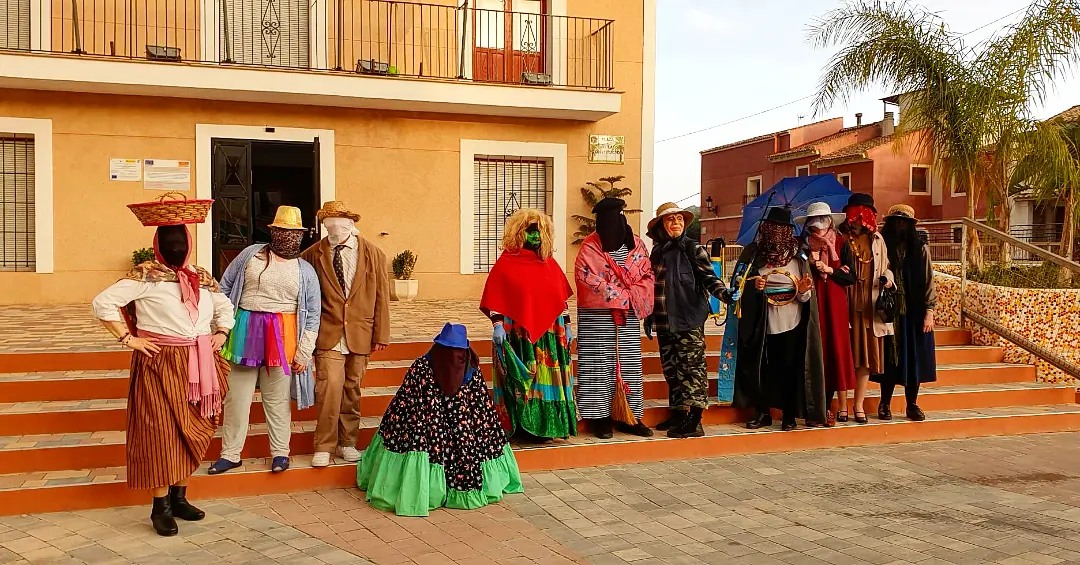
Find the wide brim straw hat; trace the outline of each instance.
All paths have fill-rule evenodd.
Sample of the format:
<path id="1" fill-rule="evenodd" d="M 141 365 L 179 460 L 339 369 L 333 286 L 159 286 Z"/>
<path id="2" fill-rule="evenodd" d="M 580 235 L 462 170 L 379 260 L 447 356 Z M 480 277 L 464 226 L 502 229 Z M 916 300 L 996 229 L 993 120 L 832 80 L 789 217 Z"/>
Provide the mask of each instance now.
<path id="1" fill-rule="evenodd" d="M 914 210 L 911 206 L 904 204 L 898 204 L 891 207 L 888 212 L 885 218 L 898 218 L 908 220 L 914 223 L 919 223 Z"/>
<path id="2" fill-rule="evenodd" d="M 179 192 L 167 192 L 153 201 L 129 204 L 128 207 L 144 226 L 151 227 L 192 224 L 199 224 L 205 222 L 213 203 L 213 199 L 190 200 L 183 194 Z"/>
<path id="3" fill-rule="evenodd" d="M 795 225 L 804 225 L 808 219 L 815 217 L 821 217 L 828 216 L 832 218 L 834 225 L 838 225 L 846 220 L 846 214 L 842 213 L 833 213 L 828 203 L 822 202 L 815 202 L 808 207 L 806 215 L 799 216 L 794 219 Z"/>
<path id="4" fill-rule="evenodd" d="M 292 206 L 279 206 L 275 215 L 274 222 L 268 225 L 268 227 L 295 230 L 305 230 L 302 220 L 302 214 L 300 209 Z"/>
<path id="5" fill-rule="evenodd" d="M 681 214 L 684 218 L 684 222 L 688 225 L 694 220 L 694 213 L 682 209 L 674 203 L 669 202 L 660 205 L 656 211 L 656 215 L 648 224 L 648 230 L 651 231 L 658 222 L 662 221 L 663 217 L 674 214 Z"/>
<path id="6" fill-rule="evenodd" d="M 344 201 L 327 201 L 316 213 L 316 218 L 319 223 L 328 218 L 347 218 L 355 222 L 360 219 L 360 215 L 350 211 Z"/>

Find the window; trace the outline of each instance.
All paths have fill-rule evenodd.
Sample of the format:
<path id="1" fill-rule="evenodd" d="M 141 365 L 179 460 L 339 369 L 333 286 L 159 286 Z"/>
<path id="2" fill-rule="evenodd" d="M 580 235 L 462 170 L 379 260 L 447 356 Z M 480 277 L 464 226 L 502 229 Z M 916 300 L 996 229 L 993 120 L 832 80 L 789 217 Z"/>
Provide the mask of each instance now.
<path id="1" fill-rule="evenodd" d="M 0 5 L 0 49 L 13 49 L 30 50 L 30 38 L 31 18 L 30 14 L 31 0 L 4 0 Z"/>
<path id="2" fill-rule="evenodd" d="M 950 191 L 951 195 L 956 196 L 963 196 L 967 194 L 966 186 L 961 183 L 957 183 L 954 179 L 949 181 L 951 187 Z"/>
<path id="3" fill-rule="evenodd" d="M 810 165 L 804 165 L 802 166 L 796 166 L 796 177 L 802 177 L 809 176 L 810 172 Z"/>
<path id="4" fill-rule="evenodd" d="M 551 214 L 553 199 L 551 180 L 552 174 L 552 162 L 547 159 L 519 157 L 494 157 L 487 156 L 474 158 L 474 188 L 475 192 L 474 225 L 474 272 L 488 272 L 500 253 L 500 246 L 506 219 L 520 208 L 534 208 Z"/>
<path id="5" fill-rule="evenodd" d="M 220 60 L 242 64 L 299 68 L 309 68 L 309 2 L 305 0 L 234 0 L 226 4 L 220 15 L 219 41 L 221 45 Z M 195 54 L 181 54 L 188 58 Z"/>
<path id="6" fill-rule="evenodd" d="M 747 178 L 746 191 L 746 200 L 747 202 L 755 198 L 761 194 L 762 182 L 762 176 L 757 176 Z"/>
<path id="7" fill-rule="evenodd" d="M 847 189 L 851 191 L 851 173 L 842 173 L 837 175 L 837 179 L 842 186 Z"/>
<path id="8" fill-rule="evenodd" d="M 926 165 L 911 165 L 909 191 L 912 194 L 929 194 L 930 190 L 929 177 L 930 179 L 930 167 Z"/>
<path id="9" fill-rule="evenodd" d="M 0 218 L 0 271 L 19 271 L 34 272 L 36 267 L 35 256 L 36 249 L 35 230 L 35 186 L 34 169 L 35 147 L 33 136 L 0 132 Z"/>

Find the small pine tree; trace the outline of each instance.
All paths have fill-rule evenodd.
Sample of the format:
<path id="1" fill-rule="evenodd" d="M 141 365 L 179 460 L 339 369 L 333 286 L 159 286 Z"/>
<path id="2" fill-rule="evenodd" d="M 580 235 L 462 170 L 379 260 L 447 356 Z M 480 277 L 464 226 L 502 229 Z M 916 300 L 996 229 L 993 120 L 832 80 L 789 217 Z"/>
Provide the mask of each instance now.
<path id="1" fill-rule="evenodd" d="M 621 175 L 617 176 L 600 178 L 598 182 L 587 182 L 585 186 L 581 187 L 580 191 L 589 211 L 600 201 L 606 198 L 625 198 L 633 194 L 633 189 L 626 187 L 615 186 L 626 177 Z M 583 215 L 570 216 L 580 224 L 574 234 L 576 238 L 573 244 L 579 245 L 590 235 L 595 231 L 595 218 Z M 627 209 L 623 213 L 631 214 L 642 213 L 641 209 Z M 607 186 L 600 184 L 605 182 Z"/>
<path id="2" fill-rule="evenodd" d="M 404 250 L 395 256 L 392 262 L 392 269 L 394 274 L 394 278 L 400 280 L 407 280 L 411 279 L 417 260 L 417 256 L 410 250 Z"/>

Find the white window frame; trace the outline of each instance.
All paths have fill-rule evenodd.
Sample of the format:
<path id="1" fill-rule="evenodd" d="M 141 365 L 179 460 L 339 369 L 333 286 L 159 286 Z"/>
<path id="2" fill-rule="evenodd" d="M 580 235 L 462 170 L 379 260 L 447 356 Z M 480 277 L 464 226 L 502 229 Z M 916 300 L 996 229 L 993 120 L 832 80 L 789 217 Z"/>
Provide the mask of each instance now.
<path id="1" fill-rule="evenodd" d="M 751 177 L 747 177 L 743 203 L 746 203 L 750 199 L 761 195 L 763 191 L 762 175 L 759 175 Z M 751 183 L 755 181 L 758 183 L 757 194 L 751 195 Z"/>
<path id="2" fill-rule="evenodd" d="M 968 196 L 966 189 L 962 191 L 957 189 L 961 184 L 951 180 L 945 180 L 949 183 L 950 189 L 950 195 L 956 197 Z"/>
<path id="3" fill-rule="evenodd" d="M 795 175 L 796 177 L 803 176 L 810 176 L 810 165 L 804 165 L 800 166 L 797 166 L 795 171 Z M 806 170 L 806 175 L 801 175 L 798 173 L 802 170 Z"/>
<path id="4" fill-rule="evenodd" d="M 909 195 L 922 196 L 932 196 L 932 169 L 931 165 L 917 164 L 910 164 L 909 173 Z M 915 192 L 913 189 L 913 173 L 915 169 L 926 169 L 926 191 L 922 192 Z"/>
<path id="5" fill-rule="evenodd" d="M 38 274 L 54 274 L 54 207 L 53 148 L 52 119 L 0 117 L 0 132 L 28 135 L 32 135 L 34 140 L 34 157 L 35 267 L 34 272 Z"/>
<path id="6" fill-rule="evenodd" d="M 477 157 L 501 155 L 529 158 L 545 158 L 551 160 L 552 216 L 555 238 L 553 256 L 563 269 L 567 269 L 567 148 L 566 144 L 461 139 L 460 144 L 459 208 L 460 228 L 459 253 L 459 273 L 465 275 L 477 274 L 474 268 L 475 222 L 474 208 L 475 198 L 474 162 Z"/>
<path id="7" fill-rule="evenodd" d="M 846 178 L 848 182 L 846 189 L 851 190 L 852 173 L 848 173 L 841 173 L 837 174 L 837 179 L 843 186 L 843 181 L 840 179 Z"/>
<path id="8" fill-rule="evenodd" d="M 196 124 L 196 198 L 209 200 L 212 196 L 212 179 L 213 163 L 212 140 L 216 138 L 236 139 L 257 141 L 314 142 L 315 138 L 319 138 L 320 205 L 336 199 L 335 136 L 334 130 L 238 125 Z M 195 225 L 196 254 L 195 261 L 197 265 L 212 271 L 212 229 L 213 209 L 205 222 Z"/>

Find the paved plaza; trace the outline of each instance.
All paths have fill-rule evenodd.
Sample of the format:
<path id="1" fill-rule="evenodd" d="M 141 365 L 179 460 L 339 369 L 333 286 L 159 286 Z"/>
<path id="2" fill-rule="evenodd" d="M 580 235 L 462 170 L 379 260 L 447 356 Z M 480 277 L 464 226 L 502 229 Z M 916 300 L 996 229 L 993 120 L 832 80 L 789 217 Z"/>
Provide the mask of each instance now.
<path id="1" fill-rule="evenodd" d="M 179 537 L 156 537 L 147 522 L 148 506 L 0 518 L 0 563 L 397 563 L 438 564 L 622 563 L 873 564 L 993 563 L 1024 564 L 1080 563 L 1080 433 L 1057 433 L 653 463 L 528 474 L 525 478 L 526 495 L 511 495 L 502 503 L 472 512 L 437 510 L 428 518 L 401 518 L 369 508 L 356 488 L 203 502 L 209 517 L 197 524 L 182 523 Z"/>

